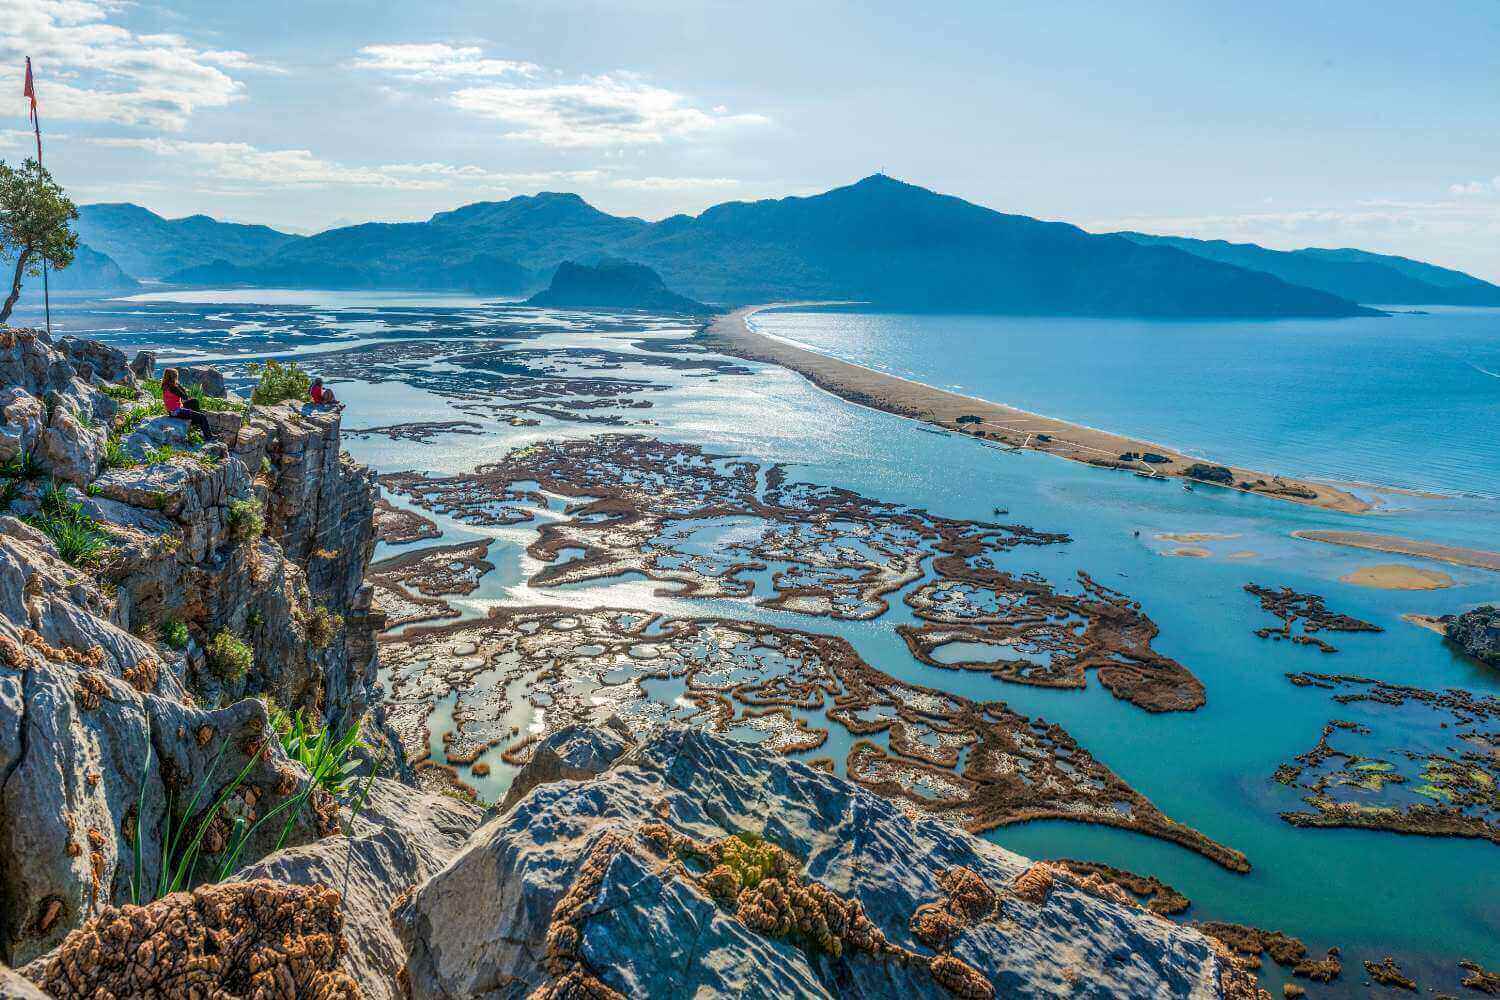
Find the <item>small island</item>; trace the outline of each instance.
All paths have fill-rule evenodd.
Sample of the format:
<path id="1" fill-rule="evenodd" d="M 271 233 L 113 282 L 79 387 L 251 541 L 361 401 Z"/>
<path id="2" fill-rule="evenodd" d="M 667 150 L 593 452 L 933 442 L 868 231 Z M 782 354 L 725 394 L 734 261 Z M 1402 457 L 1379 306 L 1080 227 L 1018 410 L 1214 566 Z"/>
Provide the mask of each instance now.
<path id="1" fill-rule="evenodd" d="M 716 311 L 710 306 L 670 291 L 657 273 L 647 266 L 618 260 L 607 259 L 593 265 L 567 261 L 559 265 L 548 288 L 526 299 L 526 305 L 570 309 L 627 309 L 676 314 L 711 315 Z"/>

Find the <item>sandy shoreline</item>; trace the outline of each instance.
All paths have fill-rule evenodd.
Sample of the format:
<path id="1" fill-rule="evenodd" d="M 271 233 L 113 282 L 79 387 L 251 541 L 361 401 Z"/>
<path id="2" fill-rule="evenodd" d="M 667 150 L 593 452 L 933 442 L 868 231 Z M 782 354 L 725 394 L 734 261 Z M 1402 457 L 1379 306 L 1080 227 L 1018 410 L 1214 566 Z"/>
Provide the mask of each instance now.
<path id="1" fill-rule="evenodd" d="M 931 386 L 817 353 L 750 330 L 747 320 L 753 313 L 769 308 L 828 303 L 777 303 L 743 308 L 715 319 L 704 333 L 705 339 L 724 352 L 748 359 L 773 363 L 797 372 L 821 388 L 846 400 L 1010 447 L 1043 452 L 1087 464 L 1133 472 L 1143 476 L 1184 478 L 1187 467 L 1202 460 L 1155 443 L 1095 429 Z M 1369 511 L 1371 504 L 1332 486 L 1228 466 L 1234 483 L 1227 488 L 1350 513 Z M 1166 457 L 1167 463 L 1122 459 L 1130 452 Z M 1195 483 L 1195 488 L 1207 489 L 1219 484 Z"/>

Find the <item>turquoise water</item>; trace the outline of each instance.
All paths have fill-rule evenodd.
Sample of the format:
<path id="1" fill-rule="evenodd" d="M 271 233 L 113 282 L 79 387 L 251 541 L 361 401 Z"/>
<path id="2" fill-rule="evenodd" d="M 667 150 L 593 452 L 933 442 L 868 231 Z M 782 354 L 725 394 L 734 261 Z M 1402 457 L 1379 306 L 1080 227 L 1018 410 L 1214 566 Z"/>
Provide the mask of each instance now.
<path id="1" fill-rule="evenodd" d="M 1155 647 L 1190 667 L 1206 685 L 1208 704 L 1194 713 L 1153 716 L 1113 698 L 1091 678 L 1087 691 L 1042 690 L 923 666 L 912 659 L 892 627 L 911 618 L 904 604 L 874 622 L 839 622 L 762 609 L 740 601 L 701 601 L 659 596 L 640 578 L 537 591 L 525 582 L 541 565 L 525 553 L 537 525 L 474 529 L 438 519 L 452 539 L 489 535 L 496 569 L 461 606 L 470 613 L 513 602 L 649 608 L 682 615 L 740 617 L 843 636 L 873 665 L 891 674 L 973 697 L 1003 699 L 1018 710 L 1057 722 L 1167 814 L 1249 854 L 1254 871 L 1238 876 L 1176 846 L 1127 832 L 1056 821 L 1003 828 L 989 838 L 1030 856 L 1093 858 L 1159 876 L 1193 898 L 1192 918 L 1238 921 L 1299 934 L 1317 953 L 1336 943 L 1345 950 L 1345 977 L 1315 995 L 1366 996 L 1359 960 L 1393 954 L 1423 985 L 1458 995 L 1458 958 L 1500 967 L 1500 848 L 1484 842 L 1290 827 L 1276 813 L 1297 806 L 1297 793 L 1269 780 L 1276 765 L 1313 746 L 1323 722 L 1355 711 L 1331 703 L 1326 692 L 1289 685 L 1287 671 L 1327 670 L 1417 685 L 1500 694 L 1500 673 L 1457 658 L 1433 634 L 1402 622 L 1403 612 L 1442 613 L 1500 597 L 1500 574 L 1445 565 L 1456 586 L 1432 592 L 1389 592 L 1349 586 L 1338 579 L 1358 566 L 1407 560 L 1298 541 L 1289 533 L 1300 528 L 1359 528 L 1496 546 L 1495 488 L 1416 470 L 1335 468 L 1338 441 L 1324 428 L 1308 428 L 1304 440 L 1329 442 L 1278 467 L 1481 495 L 1444 500 L 1388 494 L 1382 514 L 1357 518 L 1214 489 L 1191 492 L 1032 453 L 1011 453 L 839 401 L 784 369 L 749 364 L 745 373 L 666 370 L 658 360 L 691 331 L 667 321 L 608 327 L 596 319 L 425 297 L 368 301 L 305 292 L 288 303 L 82 303 L 59 317 L 59 326 L 136 346 L 217 356 L 301 351 L 313 371 L 392 339 L 410 343 L 414 352 L 439 339 L 452 353 L 401 368 L 358 364 L 334 387 L 349 404 L 346 427 L 474 416 L 432 374 L 478 372 L 464 338 L 503 336 L 502 357 L 537 351 L 560 365 L 570 352 L 605 349 L 618 355 L 617 367 L 594 375 L 661 382 L 637 425 L 611 429 L 549 418 L 530 428 L 477 417 L 485 433 L 421 443 L 346 438 L 353 455 L 383 471 L 412 468 L 459 473 L 533 441 L 621 428 L 791 466 L 791 475 L 956 517 L 986 519 L 997 505 L 1033 528 L 1071 533 L 1071 544 L 1010 552 L 1006 566 L 1061 578 L 1079 568 L 1140 600 L 1162 630 Z M 966 390 L 1253 464 L 1256 456 L 1228 452 L 1258 440 L 1220 412 L 1249 416 L 1272 405 L 1244 379 L 1222 379 L 1217 392 L 1183 392 L 1169 408 L 1156 395 L 1119 391 L 1138 379 L 1171 385 L 1165 346 L 1151 364 L 1114 354 L 1114 392 L 1102 402 L 1080 382 L 1031 389 L 1044 394 L 1022 399 L 969 363 L 966 379 L 931 376 L 941 384 L 964 382 Z M 1382 625 L 1384 634 L 1339 636 L 1337 657 L 1257 639 L 1251 630 L 1271 621 L 1240 588 L 1250 581 L 1323 594 L 1331 607 Z M 999 323 L 1055 360 L 1097 354 L 1106 333 L 1090 324 L 952 320 L 923 317 L 928 332 L 976 323 L 965 336 L 979 344 L 981 324 Z M 829 331 L 839 322 L 883 327 L 857 343 L 889 351 L 892 337 L 927 344 L 897 318 L 837 317 L 807 321 L 794 316 L 761 319 Z M 1158 534 L 1205 532 L 1233 537 L 1202 542 L 1206 558 L 1168 557 L 1175 545 Z M 1204 327 L 1119 325 L 1119 336 L 1210 339 Z M 953 349 L 939 345 L 906 358 L 905 372 L 954 365 Z M 1385 402 L 1420 424 L 1437 399 L 1428 394 Z M 1230 325 L 1229 336 L 1291 337 L 1286 324 Z M 1494 477 L 1493 413 L 1475 396 L 1464 413 L 1490 413 L 1488 475 Z M 1481 343 L 1482 313 L 1461 342 Z M 1347 448 L 1380 453 L 1353 433 Z M 1426 316 L 1383 321 L 1418 328 Z M 1492 349 L 1475 362 L 1497 371 Z M 1401 358 L 1425 353 L 1403 341 Z"/>
<path id="2" fill-rule="evenodd" d="M 815 312 L 766 312 L 751 317 L 756 329 L 862 365 L 1067 420 L 1138 436 L 1188 452 L 1262 470 L 1500 499 L 1500 309 L 1435 308 L 1428 314 L 1346 319 L 1263 322 L 1176 322 Z"/>

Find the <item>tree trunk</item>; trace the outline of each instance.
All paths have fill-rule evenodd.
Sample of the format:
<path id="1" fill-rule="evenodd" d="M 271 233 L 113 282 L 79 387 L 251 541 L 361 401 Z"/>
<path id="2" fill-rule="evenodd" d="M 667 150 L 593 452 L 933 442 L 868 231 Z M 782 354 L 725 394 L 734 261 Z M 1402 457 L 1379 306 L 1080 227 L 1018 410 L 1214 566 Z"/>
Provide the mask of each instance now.
<path id="1" fill-rule="evenodd" d="M 19 254 L 15 268 L 11 290 L 0 309 L 0 323 L 5 323 L 8 319 L 16 302 L 19 298 L 24 270 L 32 251 L 30 247 L 25 247 Z"/>

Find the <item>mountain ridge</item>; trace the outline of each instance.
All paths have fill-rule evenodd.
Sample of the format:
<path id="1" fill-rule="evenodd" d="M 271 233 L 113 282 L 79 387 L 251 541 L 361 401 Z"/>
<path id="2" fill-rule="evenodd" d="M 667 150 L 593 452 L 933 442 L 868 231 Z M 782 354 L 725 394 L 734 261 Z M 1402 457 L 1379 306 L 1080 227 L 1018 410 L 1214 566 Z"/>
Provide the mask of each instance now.
<path id="1" fill-rule="evenodd" d="M 169 283 L 348 288 L 411 288 L 519 296 L 538 291 L 564 260 L 590 265 L 613 258 L 655 269 L 670 288 L 692 299 L 733 305 L 789 299 L 857 299 L 883 308 L 986 313 L 1205 318 L 1331 317 L 1374 314 L 1357 302 L 1435 301 L 1500 305 L 1500 288 L 1470 276 L 1417 261 L 1355 250 L 1272 251 L 1259 246 L 1130 233 L 1090 233 L 1075 225 L 1006 213 L 878 174 L 819 194 L 716 204 L 695 215 L 678 214 L 655 222 L 603 212 L 575 193 L 552 191 L 460 205 L 419 222 L 361 223 L 303 237 L 193 216 L 171 221 L 129 204 L 85 206 L 83 215 L 120 222 L 130 209 L 142 214 L 146 248 L 100 246 L 132 274 L 130 259 L 161 259 L 160 236 L 174 229 L 193 237 L 177 254 L 189 262 L 158 275 Z"/>

